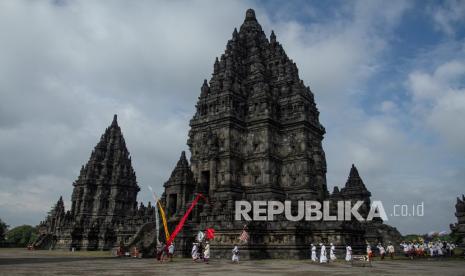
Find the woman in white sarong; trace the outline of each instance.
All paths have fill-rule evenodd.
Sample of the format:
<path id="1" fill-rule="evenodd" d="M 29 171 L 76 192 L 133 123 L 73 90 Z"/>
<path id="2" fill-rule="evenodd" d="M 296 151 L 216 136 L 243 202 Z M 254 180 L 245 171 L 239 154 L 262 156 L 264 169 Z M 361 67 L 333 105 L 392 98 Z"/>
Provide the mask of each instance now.
<path id="1" fill-rule="evenodd" d="M 347 245 L 346 248 L 346 255 L 345 260 L 348 262 L 352 260 L 352 249 L 350 245 Z"/>
<path id="2" fill-rule="evenodd" d="M 437 244 L 437 248 L 438 256 L 442 256 L 444 255 L 442 246 L 442 242 L 438 242 Z"/>
<path id="3" fill-rule="evenodd" d="M 210 256 L 210 246 L 209 242 L 206 242 L 206 244 L 204 250 L 204 262 L 207 263 L 208 263 Z"/>
<path id="4" fill-rule="evenodd" d="M 194 261 L 198 261 L 197 260 L 199 257 L 198 251 L 198 247 L 196 243 L 193 243 L 193 245 L 191 253 L 192 258 Z"/>
<path id="5" fill-rule="evenodd" d="M 328 259 L 327 261 L 326 249 L 325 245 L 324 245 L 320 243 L 321 248 L 320 257 L 320 263 L 327 263 Z"/>
<path id="6" fill-rule="evenodd" d="M 330 243 L 330 259 L 331 261 L 335 261 L 337 258 L 335 254 L 335 246 L 332 244 L 334 243 Z"/>
<path id="7" fill-rule="evenodd" d="M 311 244 L 311 259 L 313 262 L 317 262 L 316 246 L 313 244 Z"/>

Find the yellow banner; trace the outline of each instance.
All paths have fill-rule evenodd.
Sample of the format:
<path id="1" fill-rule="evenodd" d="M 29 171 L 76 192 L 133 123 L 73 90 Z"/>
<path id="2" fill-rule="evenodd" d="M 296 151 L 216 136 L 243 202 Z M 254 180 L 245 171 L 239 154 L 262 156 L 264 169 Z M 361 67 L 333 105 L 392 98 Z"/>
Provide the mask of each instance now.
<path id="1" fill-rule="evenodd" d="M 157 201 L 162 218 L 162 220 L 164 227 L 166 239 L 167 242 L 169 240 L 170 236 L 168 229 L 165 213 L 163 208 L 160 202 L 161 201 Z"/>

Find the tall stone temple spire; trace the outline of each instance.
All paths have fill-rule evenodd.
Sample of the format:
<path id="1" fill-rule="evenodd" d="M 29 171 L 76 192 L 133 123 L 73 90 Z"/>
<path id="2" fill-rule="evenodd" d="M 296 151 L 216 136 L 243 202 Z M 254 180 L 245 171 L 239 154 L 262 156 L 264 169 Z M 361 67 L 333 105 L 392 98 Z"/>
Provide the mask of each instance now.
<path id="1" fill-rule="evenodd" d="M 188 144 L 192 154 L 191 167 L 198 185 L 197 190 L 208 192 L 213 198 L 230 197 L 232 193 L 242 197 L 244 190 L 253 191 L 257 195 L 271 195 L 276 198 L 290 197 L 322 199 L 327 196 L 325 155 L 321 144 L 325 130 L 318 120 L 319 115 L 312 92 L 299 77 L 297 66 L 287 55 L 272 31 L 269 41 L 256 18 L 254 10 L 249 9 L 239 30 L 234 30 L 231 39 L 227 42 L 225 52 L 214 63 L 212 76 L 209 82 L 204 82 L 196 107 L 196 112 L 191 121 Z"/>
<path id="2" fill-rule="evenodd" d="M 64 203 L 61 197 L 44 222 L 40 223 L 41 235 L 34 245 L 39 248 L 49 248 L 53 247 L 95 250 L 107 250 L 113 248 L 121 243 L 127 243 L 131 237 L 139 230 L 142 225 L 154 221 L 154 207 L 149 203 L 147 208 L 141 203 L 139 208 L 136 200 L 139 189 L 136 179 L 136 175 L 132 166 L 131 158 L 120 127 L 117 120 L 117 115 L 114 115 L 113 120 L 102 136 L 92 152 L 88 162 L 83 166 L 77 179 L 73 184 L 74 187 L 71 200 L 71 209 L 65 213 Z"/>
<path id="3" fill-rule="evenodd" d="M 89 160 L 86 165 L 82 167 L 79 177 L 73 184 L 75 188 L 73 192 L 71 212 L 75 217 L 92 216 L 104 216 L 111 215 L 106 219 L 111 219 L 111 217 L 123 217 L 132 213 L 136 207 L 135 205 L 137 194 L 140 189 L 137 184 L 135 173 L 131 163 L 131 158 L 126 146 L 125 141 L 117 121 L 117 115 L 114 115 L 111 125 L 107 128 L 92 152 Z"/>
<path id="4" fill-rule="evenodd" d="M 353 163 L 346 183 L 344 188 L 342 188 L 341 192 L 345 194 L 347 196 L 351 196 L 370 197 L 371 193 L 369 192 L 360 176 L 358 171 L 354 164 Z"/>

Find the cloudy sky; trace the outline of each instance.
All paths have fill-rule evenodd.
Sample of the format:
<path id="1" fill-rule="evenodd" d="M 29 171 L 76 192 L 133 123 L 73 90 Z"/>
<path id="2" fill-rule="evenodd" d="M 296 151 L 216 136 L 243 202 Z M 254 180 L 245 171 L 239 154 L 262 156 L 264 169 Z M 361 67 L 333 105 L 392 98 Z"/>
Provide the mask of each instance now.
<path id="1" fill-rule="evenodd" d="M 327 133 L 324 142 L 328 166 L 327 178 L 330 189 L 345 184 L 351 164 L 355 163 L 374 199 L 382 200 L 389 216 L 394 204 L 424 204 L 424 217 L 389 217 L 388 223 L 397 227 L 403 234 L 447 230 L 449 223 L 455 222 L 455 198 L 465 191 L 465 1 L 261 1 L 122 1 L 0 1 L 0 218 L 12 226 L 38 223 L 61 194 L 69 208 L 72 184 L 99 138 L 116 112 L 130 151 L 141 189 L 138 200 L 149 201 L 148 184 L 160 192 L 182 150 L 186 150 L 188 126 L 203 79 L 211 77 L 215 57 L 221 55 L 234 28 L 242 24 L 246 8 L 255 8 L 258 19 L 267 34 L 273 29 L 290 57 L 297 63 L 301 77 L 314 93 Z"/>

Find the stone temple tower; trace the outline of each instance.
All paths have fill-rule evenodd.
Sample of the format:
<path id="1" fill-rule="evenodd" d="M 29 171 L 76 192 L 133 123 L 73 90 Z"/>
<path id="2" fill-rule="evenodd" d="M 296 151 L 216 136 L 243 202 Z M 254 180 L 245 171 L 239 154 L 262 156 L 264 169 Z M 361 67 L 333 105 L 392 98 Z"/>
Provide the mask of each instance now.
<path id="1" fill-rule="evenodd" d="M 279 215 L 275 222 L 235 221 L 235 201 L 272 200 L 290 200 L 297 205 L 297 200 L 362 200 L 369 204 L 371 196 L 353 165 L 346 186 L 340 191 L 336 188 L 333 195 L 328 194 L 326 179 L 326 162 L 322 142 L 325 130 L 319 121 L 319 114 L 312 91 L 299 77 L 297 66 L 287 55 L 273 31 L 268 39 L 257 21 L 254 10 L 248 10 L 239 31 L 235 29 L 222 57 L 215 59 L 212 78 L 203 82 L 194 115 L 190 122 L 188 145 L 191 152 L 190 169 L 183 153 L 170 178 L 165 184 L 164 202 L 167 207 L 171 226 L 175 225 L 197 191 L 209 196 L 207 202 L 203 201 L 197 206 L 187 222 L 183 231 L 176 239 L 178 249 L 188 253 L 197 231 L 212 227 L 217 231 L 217 238 L 210 244 L 214 256 L 229 256 L 232 245 L 239 242 L 238 237 L 246 224 L 250 235 L 249 243 L 241 245 L 241 256 L 248 258 L 285 257 L 307 257 L 309 243 L 330 242 L 341 245 L 349 243 L 356 249 L 363 249 L 367 225 L 354 221 L 306 221 L 292 222 Z"/>
<path id="2" fill-rule="evenodd" d="M 74 188 L 72 196 L 71 215 L 77 226 L 72 237 L 73 242 L 77 247 L 92 248 L 112 247 L 117 239 L 115 229 L 118 222 L 132 215 L 137 209 L 136 197 L 139 190 L 129 154 L 115 114 L 112 124 L 107 128 L 93 151 L 87 164 L 82 167 L 79 177 L 73 184 Z"/>
<path id="3" fill-rule="evenodd" d="M 136 202 L 137 193 L 140 189 L 137 184 L 135 173 L 131 164 L 131 158 L 125 144 L 125 141 L 115 115 L 113 121 L 102 136 L 100 141 L 92 152 L 89 160 L 86 165 L 82 167 L 79 177 L 73 184 L 74 188 L 72 198 L 71 214 L 78 220 L 91 218 L 96 219 L 102 218 L 109 223 L 118 219 L 132 214 L 137 207 Z"/>
<path id="4" fill-rule="evenodd" d="M 61 198 L 46 218 L 41 224 L 41 236 L 36 243 L 37 248 L 72 248 L 90 250 L 104 250 L 113 248 L 121 243 L 128 243 L 130 239 L 143 224 L 154 221 L 154 208 L 149 204 L 146 208 L 142 203 L 138 208 L 136 199 L 139 189 L 128 149 L 120 127 L 117 122 L 117 116 L 115 115 L 111 124 L 106 130 L 93 150 L 87 163 L 83 166 L 77 179 L 73 184 L 74 187 L 71 200 L 71 210 L 65 212 L 63 200 Z"/>
<path id="5" fill-rule="evenodd" d="M 318 118 L 319 114 L 311 91 L 299 77 L 297 66 L 286 54 L 273 32 L 268 40 L 256 18 L 253 10 L 248 10 L 245 19 L 239 31 L 234 30 L 231 40 L 227 42 L 225 53 L 215 61 L 213 74 L 209 82 L 204 81 L 196 107 L 196 112 L 190 123 L 191 128 L 188 142 L 191 152 L 191 167 L 198 185 L 198 189 L 219 200 L 243 197 L 244 192 L 255 197 L 323 199 L 326 195 L 326 163 L 321 141 L 325 131 Z"/>
<path id="6" fill-rule="evenodd" d="M 309 242 L 327 241 L 334 236 L 334 242 L 353 239 L 361 244 L 363 229 L 358 224 L 290 222 L 281 217 L 274 223 L 235 221 L 234 208 L 236 200 L 291 200 L 296 203 L 300 200 L 323 200 L 329 197 L 326 181 L 326 162 L 322 142 L 325 130 L 319 121 L 319 113 L 310 89 L 299 77 L 297 66 L 286 54 L 273 31 L 268 39 L 257 20 L 253 10 L 248 10 L 244 21 L 239 31 L 235 29 L 223 55 L 215 61 L 211 79 L 203 83 L 198 100 L 195 114 L 190 122 L 188 145 L 191 151 L 190 166 L 193 175 L 184 172 L 178 177 L 172 177 L 187 170 L 188 166 L 182 156 L 170 179 L 165 185 L 164 198 L 173 226 L 193 198 L 191 191 L 208 194 L 208 202 L 203 202 L 196 209 L 178 239 L 178 247 L 187 252 L 196 232 L 209 227 L 217 229 L 218 237 L 212 244 L 213 255 L 229 255 L 230 248 L 235 242 L 246 223 L 251 235 L 249 243 L 243 247 L 242 256 L 263 257 L 306 256 Z M 188 197 L 182 190 L 189 191 Z M 176 206 L 176 212 L 169 212 Z M 180 203 L 183 197 L 186 201 Z"/>

